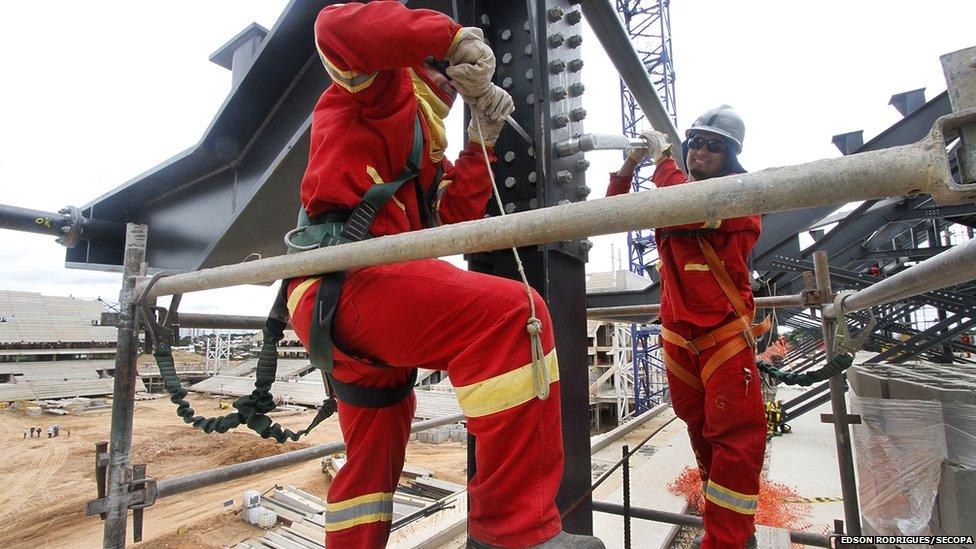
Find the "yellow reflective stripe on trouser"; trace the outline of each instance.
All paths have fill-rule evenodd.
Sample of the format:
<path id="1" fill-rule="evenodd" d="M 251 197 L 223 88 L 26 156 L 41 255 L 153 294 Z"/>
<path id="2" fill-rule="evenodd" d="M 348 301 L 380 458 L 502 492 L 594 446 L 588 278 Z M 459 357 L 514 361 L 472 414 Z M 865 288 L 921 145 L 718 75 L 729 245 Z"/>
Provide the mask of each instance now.
<path id="1" fill-rule="evenodd" d="M 535 386 L 533 380 L 533 367 L 531 363 L 516 369 L 470 385 L 455 387 L 457 398 L 462 409 L 467 417 L 480 417 L 507 410 L 536 398 Z M 555 348 L 542 359 L 551 383 L 559 380 L 558 362 Z"/>
<path id="2" fill-rule="evenodd" d="M 294 315 L 294 311 L 300 301 L 310 286 L 320 279 L 317 277 L 310 277 L 305 280 L 295 287 L 295 288 L 289 296 L 287 302 L 287 307 L 290 316 Z"/>
<path id="3" fill-rule="evenodd" d="M 743 514 L 751 515 L 755 514 L 758 500 L 758 495 L 754 495 L 744 494 L 724 487 L 709 479 L 705 492 L 705 497 L 713 503 L 720 506 L 737 512 Z"/>
<path id="4" fill-rule="evenodd" d="M 345 529 L 363 524 L 382 521 L 391 521 L 393 508 L 393 493 L 381 492 L 366 495 L 334 503 L 330 502 L 326 504 L 325 529 L 328 532 Z"/>

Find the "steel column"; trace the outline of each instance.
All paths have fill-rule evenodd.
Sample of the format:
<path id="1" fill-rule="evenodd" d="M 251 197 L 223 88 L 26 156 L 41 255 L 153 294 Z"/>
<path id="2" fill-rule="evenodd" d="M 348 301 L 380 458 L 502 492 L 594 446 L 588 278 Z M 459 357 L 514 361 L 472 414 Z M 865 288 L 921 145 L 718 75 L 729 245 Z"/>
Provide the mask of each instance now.
<path id="1" fill-rule="evenodd" d="M 845 396 L 846 382 L 842 373 L 829 378 L 829 388 L 838 461 L 846 524 L 850 535 L 861 535 L 859 508 L 851 439 L 847 421 L 848 416 Z M 832 295 L 826 251 L 817 251 L 813 255 L 815 278 L 817 289 L 822 297 Z M 825 345 L 825 360 L 829 363 L 834 357 L 833 346 L 833 333 L 837 321 L 823 315 L 823 330 Z"/>
<path id="2" fill-rule="evenodd" d="M 131 458 L 134 405 L 135 382 L 138 377 L 136 370 L 136 360 L 138 349 L 137 334 L 135 330 L 136 320 L 136 280 L 143 272 L 148 231 L 145 225 L 127 224 L 126 234 L 118 333 L 114 380 L 108 474 L 107 510 L 103 531 L 103 548 L 108 549 L 124 548 L 126 543 L 127 511 L 129 503 L 129 484 L 132 479 Z"/>

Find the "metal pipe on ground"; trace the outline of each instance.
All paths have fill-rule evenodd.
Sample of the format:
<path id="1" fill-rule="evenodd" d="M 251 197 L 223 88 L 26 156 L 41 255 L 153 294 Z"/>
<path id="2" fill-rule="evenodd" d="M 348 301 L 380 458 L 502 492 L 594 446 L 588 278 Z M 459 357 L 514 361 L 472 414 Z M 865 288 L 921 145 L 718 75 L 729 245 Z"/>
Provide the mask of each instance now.
<path id="1" fill-rule="evenodd" d="M 645 423 L 650 419 L 657 416 L 664 410 L 670 407 L 670 403 L 663 403 L 647 411 L 630 421 L 614 429 L 598 439 L 591 441 L 591 454 L 595 454 L 606 447 L 613 442 L 625 436 Z"/>
<path id="2" fill-rule="evenodd" d="M 222 467 L 158 481 L 157 486 L 158 492 L 157 499 L 267 471 L 311 460 L 344 450 L 346 446 L 342 440 L 330 443 Z M 460 413 L 433 419 L 417 422 L 411 425 L 411 432 L 417 432 L 466 420 L 465 415 Z"/>
<path id="3" fill-rule="evenodd" d="M 727 218 L 897 195 L 928 193 L 943 201 L 969 199 L 970 191 L 953 188 L 940 126 L 938 122 L 928 138 L 915 144 L 786 167 L 770 169 L 612 197 L 409 232 L 293 254 L 169 276 L 159 280 L 149 293 L 148 298 L 246 284 L 252 284 L 396 262 L 533 245 L 650 228 L 719 220 Z M 976 119 L 976 111 L 965 114 L 964 120 Z M 139 284 L 140 292 L 148 281 Z"/>
<path id="4" fill-rule="evenodd" d="M 631 506 L 628 511 L 631 517 L 684 526 L 702 528 L 703 522 L 701 517 L 679 513 L 675 513 Z M 795 543 L 819 547 L 831 548 L 830 538 L 817 534 L 805 532 L 790 531 L 790 540 Z M 625 511 L 623 505 L 599 501 L 592 501 L 592 507 L 593 511 L 623 516 Z"/>
<path id="5" fill-rule="evenodd" d="M 601 319 L 614 320 L 613 317 L 645 315 L 652 316 L 660 313 L 660 304 L 641 305 L 610 307 L 596 307 L 587 309 L 587 317 L 591 319 Z M 803 295 L 795 295 L 758 297 L 754 300 L 756 308 L 760 309 L 771 308 L 795 308 L 804 306 Z"/>
<path id="6" fill-rule="evenodd" d="M 976 239 L 967 241 L 854 293 L 843 299 L 842 306 L 845 313 L 860 311 L 880 304 L 889 303 L 931 291 L 944 288 L 972 280 L 976 274 Z M 837 312 L 834 305 L 826 305 L 822 313 L 827 317 L 837 317 Z"/>

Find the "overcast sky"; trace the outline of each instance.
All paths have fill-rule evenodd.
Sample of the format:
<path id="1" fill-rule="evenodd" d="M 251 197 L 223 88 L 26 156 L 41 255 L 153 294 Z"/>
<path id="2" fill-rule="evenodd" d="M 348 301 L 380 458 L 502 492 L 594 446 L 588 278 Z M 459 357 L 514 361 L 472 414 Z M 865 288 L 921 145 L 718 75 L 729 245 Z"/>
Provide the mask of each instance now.
<path id="1" fill-rule="evenodd" d="M 0 2 L 0 19 L 8 24 L 0 35 L 0 203 L 53 211 L 69 204 L 81 206 L 197 142 L 230 89 L 230 72 L 207 61 L 210 54 L 252 21 L 271 28 L 287 2 L 280 0 L 173 0 L 163 3 L 122 1 L 62 2 Z M 818 2 L 674 0 L 671 12 L 679 128 L 683 130 L 701 111 L 727 102 L 743 116 L 747 130 L 741 161 L 750 171 L 840 155 L 830 142 L 833 134 L 863 129 L 866 141 L 901 117 L 888 103 L 891 94 L 924 87 L 929 99 L 946 89 L 938 55 L 976 44 L 970 25 L 976 18 L 976 1 L 932 0 L 928 2 L 824 0 Z M 49 237 L 0 230 L 0 289 L 116 299 L 119 283 L 117 274 L 64 269 L 64 250 Z M 592 33 L 584 36 L 586 131 L 602 133 L 620 133 L 619 83 Z M 183 310 L 264 315 L 272 297 L 267 288 L 244 287 L 185 296 Z M 592 165 L 586 177 L 595 197 L 604 196 L 607 174 L 619 165 L 620 153 L 590 153 Z M 610 242 L 623 249 L 625 236 L 597 237 L 588 271 L 610 270 Z M 460 109 L 455 109 L 452 151 L 460 146 Z"/>

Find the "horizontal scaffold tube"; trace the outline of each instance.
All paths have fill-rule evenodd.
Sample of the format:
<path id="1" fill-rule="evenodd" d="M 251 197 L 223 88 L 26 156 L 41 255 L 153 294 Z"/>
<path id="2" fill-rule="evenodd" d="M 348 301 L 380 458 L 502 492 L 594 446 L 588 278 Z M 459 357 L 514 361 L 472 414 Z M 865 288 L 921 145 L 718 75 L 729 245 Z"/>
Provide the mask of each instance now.
<path id="1" fill-rule="evenodd" d="M 178 318 L 180 328 L 201 328 L 224 329 L 252 329 L 259 330 L 263 329 L 267 320 L 265 317 L 237 315 L 225 315 L 198 313 L 179 313 Z"/>
<path id="2" fill-rule="evenodd" d="M 587 317 L 591 319 L 603 319 L 612 320 L 616 317 L 627 317 L 643 315 L 651 316 L 660 314 L 661 304 L 647 304 L 643 305 L 587 308 Z M 756 297 L 754 301 L 757 309 L 780 308 L 796 308 L 804 306 L 804 300 L 802 295 L 788 295 L 784 296 L 770 296 Z"/>
<path id="3" fill-rule="evenodd" d="M 966 282 L 976 278 L 976 239 L 972 239 L 886 278 L 868 287 L 849 295 L 843 299 L 842 307 L 845 313 L 858 311 L 878 305 L 888 303 Z M 823 311 L 825 316 L 834 318 L 837 314 L 833 305 L 827 305 Z"/>
<path id="4" fill-rule="evenodd" d="M 906 146 L 701 181 L 594 200 L 471 221 L 297 253 L 160 278 L 148 294 L 150 298 L 245 284 L 254 284 L 389 263 L 566 241 L 591 236 L 677 225 L 891 196 L 932 192 L 945 196 L 949 171 L 940 137 L 938 147 L 931 145 L 932 139 Z M 149 282 L 141 282 L 136 293 L 142 292 Z"/>
<path id="5" fill-rule="evenodd" d="M 629 507 L 629 513 L 630 517 L 683 526 L 702 528 L 704 523 L 701 517 L 680 513 L 676 513 L 638 507 Z M 795 543 L 819 547 L 832 547 L 830 540 L 827 536 L 807 532 L 789 531 L 790 540 Z M 623 516 L 625 510 L 622 505 L 600 501 L 592 501 L 592 511 Z"/>
<path id="6" fill-rule="evenodd" d="M 165 497 L 259 473 L 308 461 L 342 451 L 347 447 L 343 440 L 330 443 L 222 467 L 158 481 L 158 498 Z M 410 432 L 418 432 L 466 420 L 465 416 L 461 413 L 413 423 Z"/>

